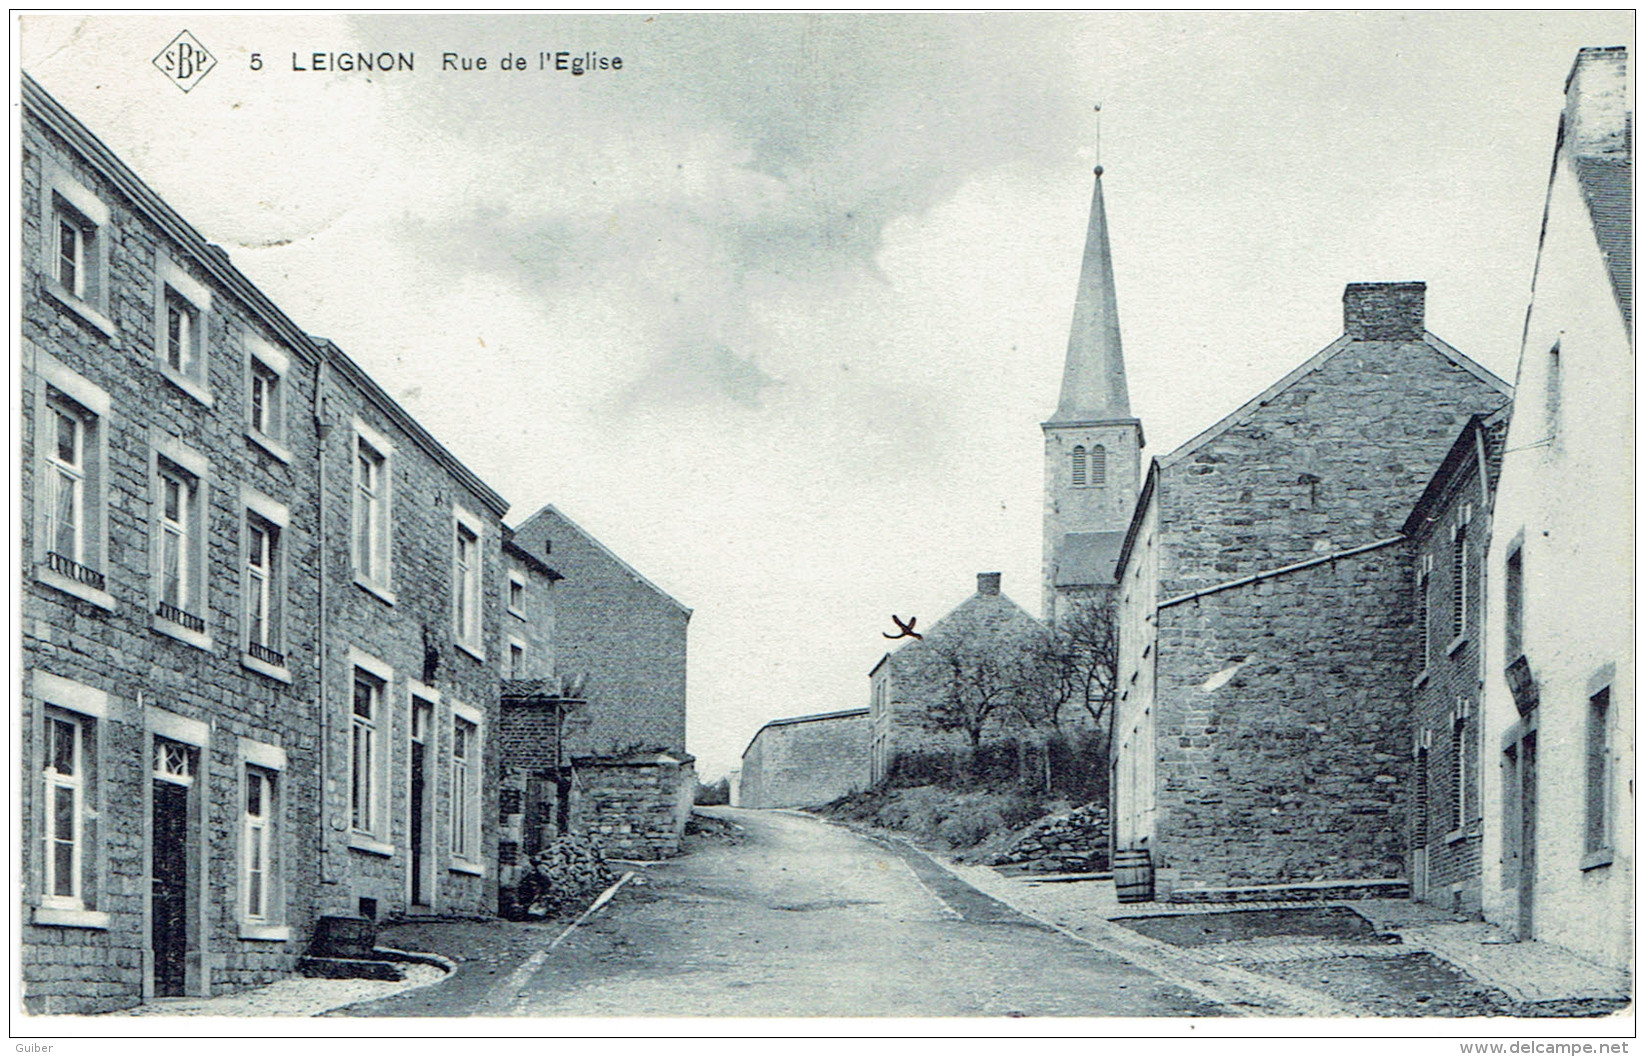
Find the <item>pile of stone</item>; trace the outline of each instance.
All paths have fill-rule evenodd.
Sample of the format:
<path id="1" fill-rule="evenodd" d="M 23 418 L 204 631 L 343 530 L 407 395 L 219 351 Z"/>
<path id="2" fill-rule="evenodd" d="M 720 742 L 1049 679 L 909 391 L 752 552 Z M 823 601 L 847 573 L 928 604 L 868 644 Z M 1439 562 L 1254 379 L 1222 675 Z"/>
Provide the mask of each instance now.
<path id="1" fill-rule="evenodd" d="M 616 875 L 607 864 L 600 844 L 596 838 L 581 836 L 563 836 L 555 840 L 533 856 L 522 876 L 515 894 L 516 914 L 510 916 L 537 918 L 557 916 L 567 911 L 578 911 L 596 895 L 616 880 Z"/>
<path id="2" fill-rule="evenodd" d="M 1089 803 L 1068 811 L 1048 816 L 1035 823 L 989 860 L 990 865 L 1012 867 L 1031 873 L 1089 873 L 1106 871 L 1109 867 L 1109 818 L 1106 804 Z"/>

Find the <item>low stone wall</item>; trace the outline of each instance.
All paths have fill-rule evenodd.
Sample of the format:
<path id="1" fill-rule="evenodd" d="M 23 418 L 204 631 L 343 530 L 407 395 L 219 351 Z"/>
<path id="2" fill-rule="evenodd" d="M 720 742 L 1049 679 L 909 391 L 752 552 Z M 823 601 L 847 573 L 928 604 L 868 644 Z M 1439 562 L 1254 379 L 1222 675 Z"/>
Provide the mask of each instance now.
<path id="1" fill-rule="evenodd" d="M 1108 807 L 1099 803 L 1092 803 L 1042 819 L 989 861 L 992 866 L 1016 865 L 1029 872 L 1048 873 L 1074 873 L 1103 871 L 1109 867 L 1110 825 Z"/>
<path id="2" fill-rule="evenodd" d="M 597 836 L 607 855 L 616 858 L 657 860 L 677 854 L 695 790 L 696 774 L 691 758 L 681 760 L 662 753 L 635 759 L 580 759 L 574 762 L 576 776 L 570 815 L 573 832 Z"/>

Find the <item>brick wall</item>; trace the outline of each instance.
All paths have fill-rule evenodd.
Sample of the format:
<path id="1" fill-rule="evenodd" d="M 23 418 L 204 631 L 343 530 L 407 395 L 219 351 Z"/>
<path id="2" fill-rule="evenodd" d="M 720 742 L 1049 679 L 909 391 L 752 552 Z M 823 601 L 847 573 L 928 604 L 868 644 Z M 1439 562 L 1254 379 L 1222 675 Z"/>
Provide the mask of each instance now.
<path id="1" fill-rule="evenodd" d="M 687 610 L 636 573 L 553 507 L 545 507 L 515 529 L 515 542 L 565 578 L 552 586 L 555 667 L 560 675 L 586 674 L 586 704 L 572 749 L 580 755 L 622 754 L 637 748 L 683 753 L 685 745 Z"/>
<path id="2" fill-rule="evenodd" d="M 1177 887 L 1240 885 L 1299 880 L 1400 876 L 1403 869 L 1406 785 L 1412 736 L 1408 699 L 1411 677 L 1409 557 L 1398 544 L 1159 609 L 1156 701 L 1157 811 L 1153 849 L 1162 880 Z"/>
<path id="3" fill-rule="evenodd" d="M 744 758 L 753 753 L 757 762 L 749 779 L 750 768 L 744 763 L 740 806 L 755 808 L 818 806 L 867 787 L 869 776 L 869 717 L 867 709 L 770 723 L 758 732 Z"/>

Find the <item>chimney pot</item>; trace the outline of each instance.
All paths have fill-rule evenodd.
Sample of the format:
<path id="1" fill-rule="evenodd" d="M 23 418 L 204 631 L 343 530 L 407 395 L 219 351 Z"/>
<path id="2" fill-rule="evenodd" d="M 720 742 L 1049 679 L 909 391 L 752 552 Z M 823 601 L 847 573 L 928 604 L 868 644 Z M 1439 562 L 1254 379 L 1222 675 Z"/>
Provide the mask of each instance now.
<path id="1" fill-rule="evenodd" d="M 977 573 L 977 590 L 979 594 L 995 596 L 1000 595 L 1001 579 L 1001 573 L 997 572 Z"/>
<path id="2" fill-rule="evenodd" d="M 1347 286 L 1343 297 L 1345 333 L 1356 339 L 1393 341 L 1422 340 L 1425 332 L 1425 282 L 1400 282 L 1396 283 L 1352 283 Z"/>

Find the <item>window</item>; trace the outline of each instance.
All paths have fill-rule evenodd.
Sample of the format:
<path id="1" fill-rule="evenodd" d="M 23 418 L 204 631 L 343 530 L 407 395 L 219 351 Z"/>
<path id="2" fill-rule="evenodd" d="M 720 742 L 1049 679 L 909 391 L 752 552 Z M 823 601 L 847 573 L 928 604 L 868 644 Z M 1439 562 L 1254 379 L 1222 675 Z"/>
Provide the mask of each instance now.
<path id="1" fill-rule="evenodd" d="M 243 662 L 249 667 L 278 679 L 289 681 L 284 650 L 284 623 L 285 577 L 283 545 L 284 531 L 290 519 L 287 508 L 249 489 L 242 488 L 242 501 L 245 508 L 241 592 L 245 633 Z"/>
<path id="2" fill-rule="evenodd" d="M 1422 653 L 1420 670 L 1425 673 L 1431 664 L 1434 652 L 1433 635 L 1433 616 L 1430 596 L 1433 562 L 1432 556 L 1424 554 L 1421 559 L 1417 588 L 1417 603 L 1421 634 Z"/>
<path id="3" fill-rule="evenodd" d="M 507 609 L 513 615 L 525 620 L 525 584 L 518 574 L 511 571 L 509 576 Z"/>
<path id="4" fill-rule="evenodd" d="M 1609 729 L 1610 687 L 1605 687 L 1589 698 L 1587 723 L 1586 772 L 1585 853 L 1594 853 L 1608 850 L 1611 846 L 1611 758 Z"/>
<path id="5" fill-rule="evenodd" d="M 351 731 L 350 797 L 352 829 L 363 834 L 377 834 L 380 829 L 381 815 L 377 793 L 377 773 L 385 682 L 371 673 L 356 668 L 354 679 Z"/>
<path id="6" fill-rule="evenodd" d="M 455 637 L 458 644 L 478 656 L 483 656 L 481 612 L 481 522 L 470 513 L 460 508 L 454 508 L 453 620 Z"/>
<path id="7" fill-rule="evenodd" d="M 109 405 L 107 394 L 61 365 L 56 359 L 25 345 L 25 364 L 31 359 L 41 381 L 34 407 L 35 476 L 32 491 L 36 499 L 33 548 L 39 580 L 112 611 L 116 603 L 106 591 L 104 548 L 106 442 L 103 428 Z"/>
<path id="8" fill-rule="evenodd" d="M 1106 482 L 1106 452 L 1104 446 L 1096 445 L 1090 450 L 1090 466 L 1089 471 L 1090 483 L 1092 487 L 1103 487 Z"/>
<path id="9" fill-rule="evenodd" d="M 245 808 L 243 816 L 243 856 L 245 879 L 245 919 L 252 922 L 266 922 L 270 920 L 271 858 L 271 836 L 273 828 L 274 775 L 259 768 L 247 767 L 245 782 Z"/>
<path id="10" fill-rule="evenodd" d="M 1416 814 L 1413 826 L 1413 846 L 1419 849 L 1426 848 L 1429 842 L 1429 821 L 1430 815 L 1429 792 L 1429 749 L 1425 746 L 1419 746 L 1416 757 L 1415 772 L 1415 802 Z M 1423 737 L 1426 741 L 1426 730 Z"/>
<path id="11" fill-rule="evenodd" d="M 1523 654 L 1523 546 L 1513 548 L 1507 556 L 1504 581 L 1505 601 L 1505 661 L 1511 663 Z"/>
<path id="12" fill-rule="evenodd" d="M 68 713 L 54 710 L 47 713 L 45 721 L 45 799 L 44 803 L 45 841 L 43 898 L 46 903 L 76 908 L 82 905 L 83 875 L 86 846 L 84 827 L 86 815 L 86 750 L 88 721 Z"/>
<path id="13" fill-rule="evenodd" d="M 47 292 L 74 314 L 110 338 L 116 331 L 108 315 L 107 268 L 110 214 L 106 205 L 62 168 L 48 161 L 43 167 L 42 216 L 41 231 L 45 234 L 42 258 Z"/>
<path id="14" fill-rule="evenodd" d="M 289 359 L 282 350 L 259 338 L 248 339 L 246 363 L 247 435 L 258 446 L 281 461 L 289 463 L 293 456 L 285 444 L 285 378 L 289 370 Z"/>
<path id="15" fill-rule="evenodd" d="M 210 290 L 162 254 L 157 258 L 155 303 L 156 333 L 155 344 L 162 374 L 189 395 L 209 406 L 213 403 L 209 387 L 208 352 L 208 318 L 212 299 Z"/>
<path id="16" fill-rule="evenodd" d="M 454 858 L 469 863 L 478 862 L 479 828 L 478 789 L 479 775 L 478 725 L 458 715 L 453 722 L 451 785 L 451 853 Z"/>
<path id="17" fill-rule="evenodd" d="M 1467 821 L 1466 802 L 1469 769 L 1467 752 L 1466 721 L 1464 715 L 1457 715 L 1453 720 L 1451 734 L 1452 779 L 1451 798 L 1451 829 L 1455 832 L 1463 831 Z"/>
<path id="18" fill-rule="evenodd" d="M 507 678 L 524 678 L 524 666 L 525 648 L 523 644 L 517 640 L 511 640 L 509 644 L 507 667 Z"/>
<path id="19" fill-rule="evenodd" d="M 151 538 L 154 578 L 153 596 L 154 628 L 204 649 L 212 647 L 206 624 L 207 549 L 206 496 L 209 465 L 203 457 L 166 436 L 154 431 L 149 439 L 154 450 Z"/>
<path id="20" fill-rule="evenodd" d="M 35 905 L 34 924 L 107 928 L 107 914 L 97 911 L 99 891 L 99 760 L 98 743 L 99 725 L 108 710 L 106 693 L 35 669 L 30 674 L 32 697 L 39 707 L 35 713 L 33 772 L 38 778 L 34 833 L 37 867 L 28 872 L 25 887 Z"/>
<path id="21" fill-rule="evenodd" d="M 1469 563 L 1467 541 L 1468 520 L 1465 514 L 1457 523 L 1453 531 L 1452 566 L 1452 594 L 1453 636 L 1461 639 L 1467 632 Z"/>
<path id="22" fill-rule="evenodd" d="M 391 580 L 391 522 L 392 448 L 382 436 L 356 420 L 352 552 L 357 582 L 390 603 L 395 600 L 389 590 Z"/>
<path id="23" fill-rule="evenodd" d="M 1550 441 L 1558 435 L 1559 429 L 1562 398 L 1562 367 L 1561 346 L 1557 343 L 1549 350 L 1545 392 L 1545 416 L 1547 437 Z"/>
<path id="24" fill-rule="evenodd" d="M 1078 445 L 1073 448 L 1072 459 L 1072 481 L 1073 487 L 1080 488 L 1085 487 L 1087 483 L 1087 469 L 1086 450 L 1082 445 Z"/>

